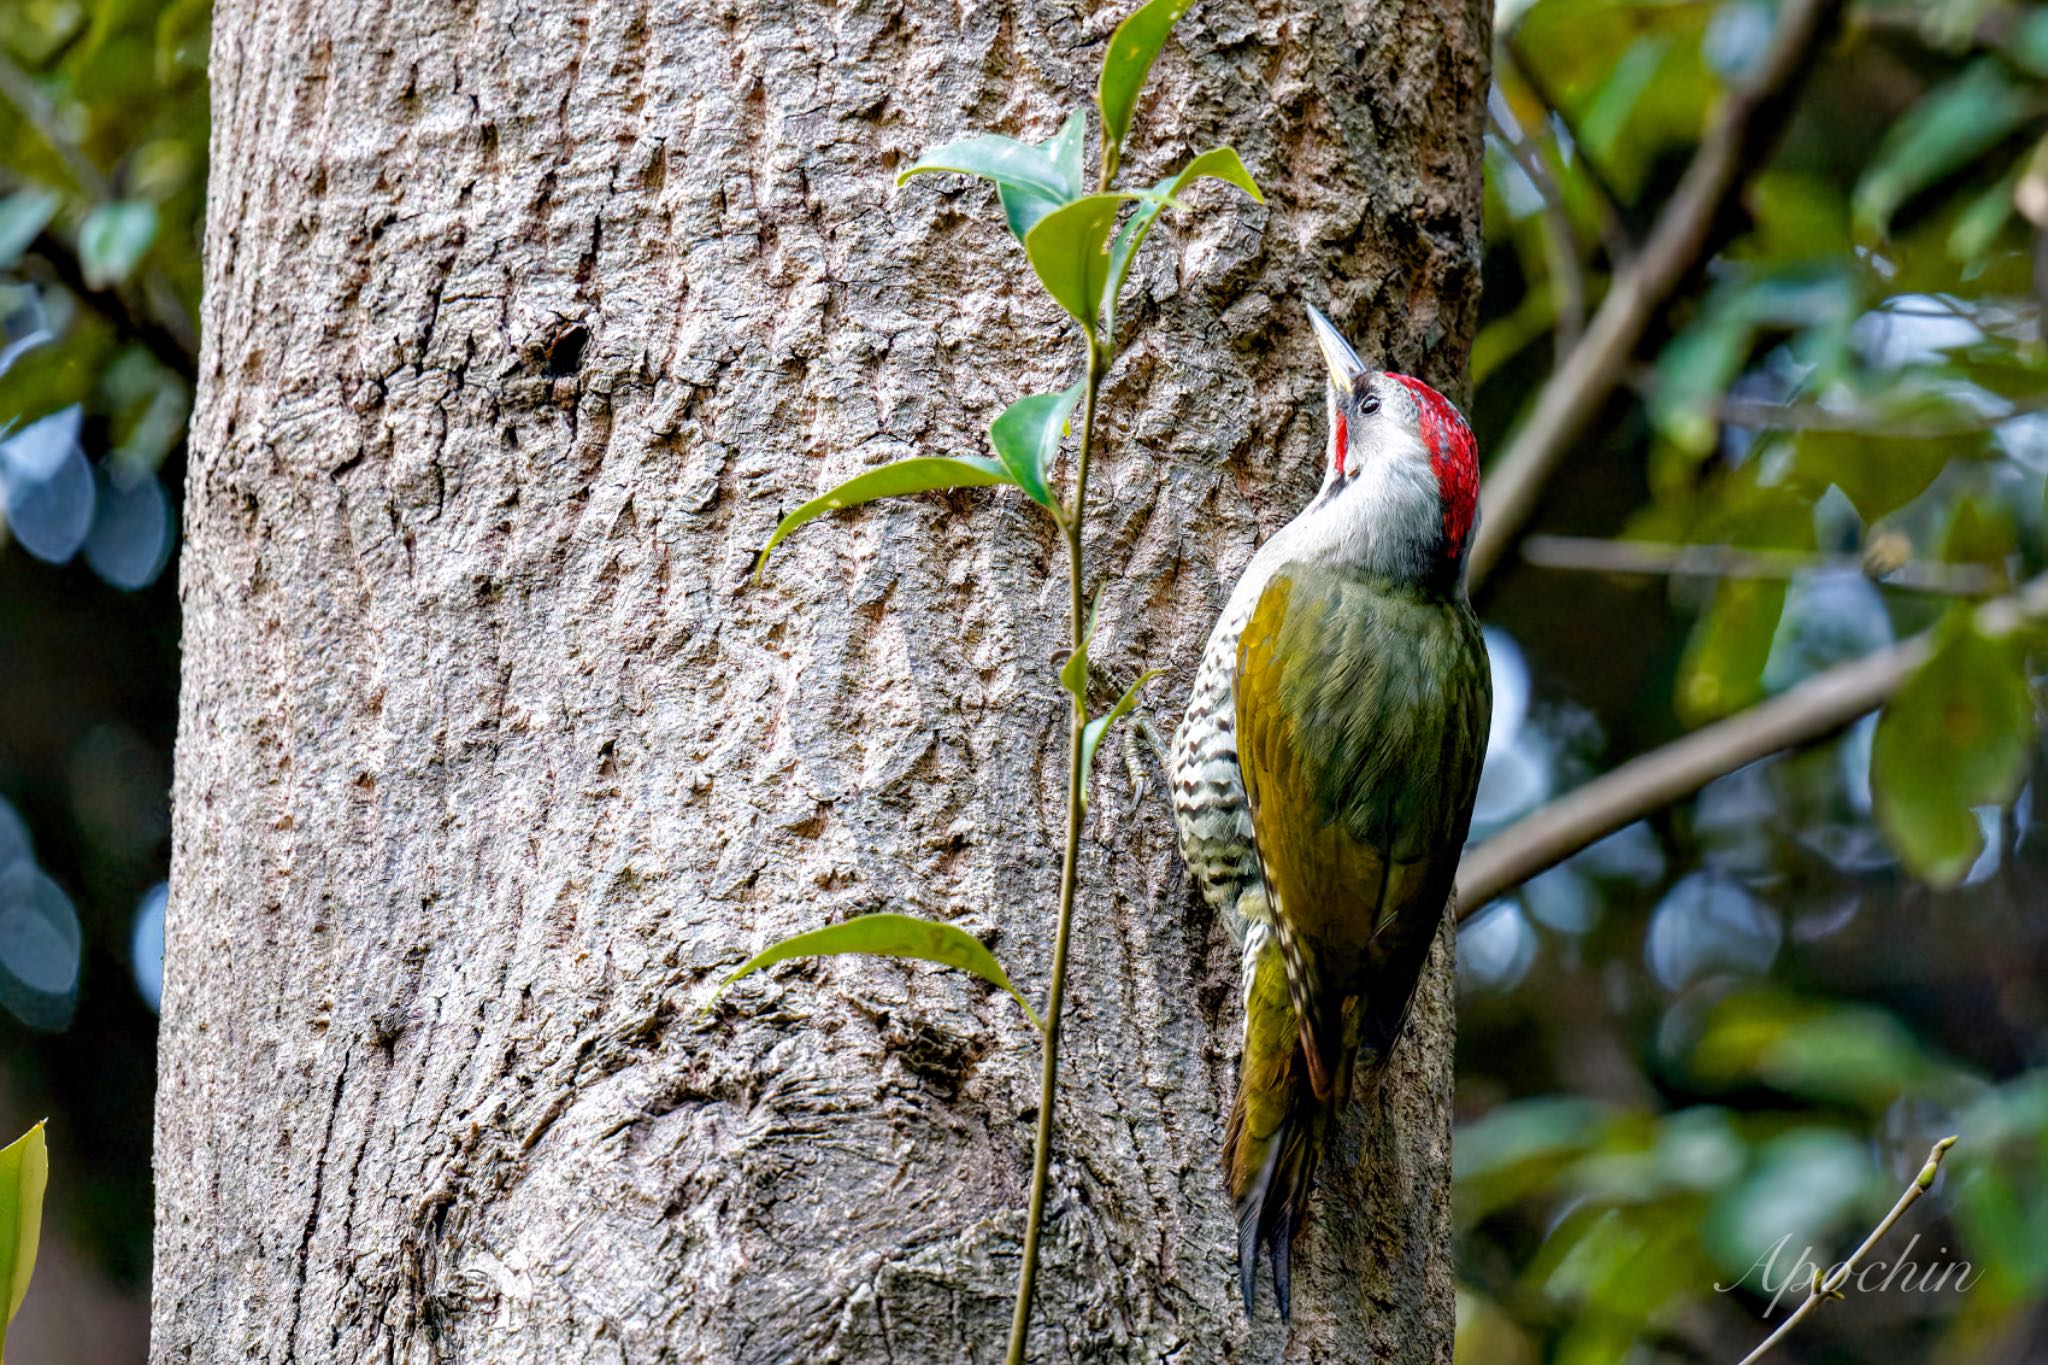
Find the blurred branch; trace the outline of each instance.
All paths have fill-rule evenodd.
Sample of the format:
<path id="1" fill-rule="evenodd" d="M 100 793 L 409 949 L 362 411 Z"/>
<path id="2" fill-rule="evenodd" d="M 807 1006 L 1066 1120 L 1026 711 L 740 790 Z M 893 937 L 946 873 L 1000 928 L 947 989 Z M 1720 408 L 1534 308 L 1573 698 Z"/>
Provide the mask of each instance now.
<path id="1" fill-rule="evenodd" d="M 1583 339 L 1542 389 L 1533 409 L 1487 474 L 1481 525 L 1470 559 L 1470 582 L 1476 590 L 1531 518 L 1544 487 L 1569 448 L 1626 378 L 1630 360 L 1650 323 L 1681 283 L 1708 257 L 1722 232 L 1727 210 L 1751 174 L 1764 168 L 1773 144 L 1789 120 L 1818 47 L 1839 20 L 1844 0 L 1788 0 L 1769 48 L 1751 78 L 1727 98 L 1711 131 L 1700 145 L 1639 255 L 1617 272 Z"/>
<path id="2" fill-rule="evenodd" d="M 1824 1278 L 1816 1269 L 1806 1298 L 1794 1312 L 1753 1351 L 1738 1364 L 1751 1365 L 1766 1355 L 1806 1317 L 1829 1298 L 1843 1298 L 1841 1290 L 1866 1256 L 1903 1215 L 1933 1184 L 1943 1157 L 1959 1138 L 1953 1135 L 1935 1143 L 1925 1164 L 1888 1213 L 1849 1257 Z"/>
<path id="3" fill-rule="evenodd" d="M 1699 790 L 1713 780 L 1778 751 L 1806 744 L 1835 732 L 1884 704 L 1933 651 L 1930 631 L 1863 658 L 1835 666 L 1766 701 L 1638 757 L 1542 807 L 1464 855 L 1457 878 L 1458 915 L 1462 922 L 1508 891 L 1612 833 Z M 1976 610 L 1976 626 L 1990 635 L 2009 632 L 2022 624 L 2048 619 L 2048 575 L 2041 575 L 2008 596 L 1985 603 Z"/>
<path id="4" fill-rule="evenodd" d="M 1620 200 L 1586 150 L 1584 139 L 1535 67 L 1524 59 L 1518 40 L 1511 32 L 1503 38 L 1497 57 L 1497 76 L 1503 73 L 1520 82 L 1547 114 L 1566 130 L 1574 150 L 1573 165 L 1589 187 L 1599 218 L 1599 230 L 1608 258 L 1618 268 L 1633 258 L 1636 248 L 1621 213 Z M 1557 144 L 1554 136 L 1548 136 L 1553 147 Z"/>
<path id="5" fill-rule="evenodd" d="M 1549 569 L 1635 575 L 1784 580 L 1819 571 L 1856 572 L 1885 585 L 1915 591 L 1970 598 L 1987 597 L 2007 587 L 2006 577 L 1984 564 L 1891 563 L 1853 555 L 1822 555 L 1797 551 L 1739 548 L 1725 545 L 1675 544 L 1532 534 L 1523 542 L 1522 557 L 1533 565 Z"/>
<path id="6" fill-rule="evenodd" d="M 89 285 L 75 249 L 47 229 L 33 240 L 24 254 L 41 261 L 59 283 L 107 320 L 115 329 L 139 343 L 161 363 L 189 383 L 196 383 L 198 372 L 198 346 L 188 318 L 180 307 L 164 309 L 136 299 L 117 287 Z"/>
<path id="7" fill-rule="evenodd" d="M 1488 102 L 1489 117 L 1503 145 L 1535 186 L 1541 199 L 1548 272 L 1552 282 L 1556 339 L 1555 352 L 1558 363 L 1576 347 L 1583 331 L 1586 294 L 1584 270 L 1580 260 L 1577 238 L 1561 190 L 1539 151 L 1529 143 L 1509 103 L 1495 85 Z"/>

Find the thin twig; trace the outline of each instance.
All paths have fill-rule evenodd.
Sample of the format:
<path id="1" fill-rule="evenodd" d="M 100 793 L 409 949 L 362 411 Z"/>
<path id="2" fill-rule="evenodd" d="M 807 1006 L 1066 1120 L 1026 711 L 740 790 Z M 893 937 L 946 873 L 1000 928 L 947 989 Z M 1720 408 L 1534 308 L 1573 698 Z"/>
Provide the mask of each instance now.
<path id="1" fill-rule="evenodd" d="M 198 371 L 198 342 L 181 307 L 163 308 L 135 299 L 125 290 L 111 286 L 92 286 L 86 280 L 83 265 L 73 247 L 47 228 L 32 241 L 24 254 L 43 263 L 58 282 L 105 319 L 118 332 L 141 344 L 155 359 L 190 383 L 196 383 Z"/>
<path id="2" fill-rule="evenodd" d="M 1818 572 L 1855 572 L 1887 586 L 1927 593 L 1968 598 L 1988 597 L 2006 588 L 2007 579 L 1988 565 L 1908 562 L 1892 566 L 1873 563 L 1864 557 L 1700 544 L 1675 544 L 1532 534 L 1520 549 L 1525 562 L 1547 569 L 1633 575 L 1706 577 L 1720 579 L 1788 580 Z"/>
<path id="3" fill-rule="evenodd" d="M 1622 217 L 1621 202 L 1588 152 L 1582 135 L 1537 69 L 1525 59 L 1514 34 L 1505 35 L 1498 49 L 1496 72 L 1520 82 L 1543 109 L 1571 138 L 1574 151 L 1572 165 L 1590 190 L 1595 206 L 1601 239 L 1610 263 L 1619 269 L 1634 257 L 1637 248 Z M 1546 128 L 1546 139 L 1564 161 L 1554 135 Z"/>
<path id="4" fill-rule="evenodd" d="M 1841 1289 L 1863 1260 L 1906 1212 L 1933 1184 L 1943 1157 L 1959 1138 L 1952 1135 L 1935 1143 L 1926 1162 L 1886 1216 L 1870 1233 L 1850 1257 L 1824 1278 L 1816 1271 L 1806 1298 L 1794 1312 L 1752 1352 L 1738 1364 L 1751 1365 L 1762 1358 L 1826 1300 L 1843 1297 Z"/>
<path id="5" fill-rule="evenodd" d="M 1502 144 L 1536 189 L 1542 204 L 1546 262 L 1554 299 L 1555 355 L 1559 364 L 1577 344 L 1583 332 L 1586 290 L 1578 242 L 1562 192 L 1539 152 L 1529 142 L 1508 101 L 1495 86 L 1488 101 L 1489 117 Z"/>
<path id="6" fill-rule="evenodd" d="M 1770 151 L 1789 118 L 1817 47 L 1838 21 L 1844 0 L 1791 0 L 1783 9 L 1776 34 L 1752 78 L 1726 100 L 1716 125 L 1700 145 L 1639 255 L 1615 275 L 1581 342 L 1542 390 L 1534 407 L 1488 474 L 1481 526 L 1471 554 L 1469 581 L 1476 590 L 1531 519 L 1543 488 L 1570 448 L 1625 380 L 1629 362 L 1651 322 L 1679 285 L 1707 258 L 1724 233 L 1729 208 L 1748 178 L 1768 164 Z"/>
<path id="7" fill-rule="evenodd" d="M 1713 780 L 1778 751 L 1807 744 L 1839 730 L 1884 704 L 1932 652 L 1931 633 L 1924 633 L 1871 655 L 1830 668 L 1773 698 L 1638 757 L 1538 809 L 1464 856 L 1457 876 L 1459 919 L 1468 919 L 1499 896 L 1612 833 L 1699 790 Z M 1976 608 L 1976 625 L 1987 634 L 2005 634 L 2025 623 L 2048 620 L 2048 575 L 2041 575 L 2013 593 Z"/>

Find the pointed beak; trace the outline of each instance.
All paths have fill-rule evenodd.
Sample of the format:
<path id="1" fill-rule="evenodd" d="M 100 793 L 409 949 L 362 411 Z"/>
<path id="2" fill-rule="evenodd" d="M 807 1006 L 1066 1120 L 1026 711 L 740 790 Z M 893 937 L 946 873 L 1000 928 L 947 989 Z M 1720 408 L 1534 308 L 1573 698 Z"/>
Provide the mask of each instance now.
<path id="1" fill-rule="evenodd" d="M 1367 368 L 1350 345 L 1321 311 L 1309 304 L 1307 310 L 1316 338 L 1325 359 L 1331 385 L 1339 393 L 1349 395 L 1359 377 L 1365 373 Z"/>

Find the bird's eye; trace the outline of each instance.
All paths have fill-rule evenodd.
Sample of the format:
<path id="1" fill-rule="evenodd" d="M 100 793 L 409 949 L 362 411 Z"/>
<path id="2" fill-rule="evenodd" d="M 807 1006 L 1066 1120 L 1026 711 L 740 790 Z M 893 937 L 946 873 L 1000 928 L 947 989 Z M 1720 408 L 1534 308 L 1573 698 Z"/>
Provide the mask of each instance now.
<path id="1" fill-rule="evenodd" d="M 1363 398 L 1360 404 L 1360 412 L 1367 415 L 1377 412 L 1380 407 L 1380 401 L 1377 396 L 1370 393 Z"/>

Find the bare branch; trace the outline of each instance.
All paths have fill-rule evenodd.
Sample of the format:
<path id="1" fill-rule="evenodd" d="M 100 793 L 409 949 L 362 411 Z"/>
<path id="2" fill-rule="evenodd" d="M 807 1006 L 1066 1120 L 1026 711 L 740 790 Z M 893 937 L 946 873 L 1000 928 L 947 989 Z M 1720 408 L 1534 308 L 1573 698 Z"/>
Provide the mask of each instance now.
<path id="1" fill-rule="evenodd" d="M 1935 1143 L 1926 1162 L 1887 1215 L 1870 1233 L 1852 1255 L 1824 1278 L 1816 1271 L 1807 1297 L 1793 1313 L 1753 1351 L 1738 1364 L 1751 1365 L 1766 1355 L 1806 1317 L 1829 1298 L 1840 1298 L 1842 1287 L 1880 1240 L 1933 1184 L 1942 1159 L 1959 1138 L 1953 1134 Z"/>
<path id="2" fill-rule="evenodd" d="M 1457 877 L 1459 917 L 1464 920 L 1499 896 L 1621 828 L 1700 789 L 1710 781 L 1778 751 L 1806 744 L 1835 732 L 1882 705 L 1932 652 L 1931 634 L 1925 632 L 1893 647 L 1817 674 L 1780 695 L 1638 757 L 1541 808 L 1465 855 Z M 2007 633 L 2023 623 L 2048 619 L 2048 575 L 2041 575 L 2013 594 L 1977 607 L 1976 624 L 1987 633 Z"/>
<path id="3" fill-rule="evenodd" d="M 146 289 L 144 298 L 135 298 L 129 291 L 113 286 L 93 286 L 87 282 L 81 260 L 69 243 L 47 229 L 33 240 L 24 254 L 42 262 L 57 281 L 95 311 L 101 314 L 117 331 L 141 344 L 161 363 L 190 383 L 196 383 L 198 368 L 198 342 L 188 318 L 176 304 L 164 308 L 161 294 L 156 289 Z"/>
<path id="4" fill-rule="evenodd" d="M 1728 210 L 1749 176 L 1766 166 L 1771 148 L 1787 123 L 1817 47 L 1839 20 L 1844 0 L 1792 0 L 1785 7 L 1772 43 L 1751 79 L 1726 100 L 1716 126 L 1702 142 L 1639 255 L 1616 273 L 1582 340 L 1542 390 L 1535 405 L 1490 471 L 1482 498 L 1482 521 L 1469 564 L 1470 582 L 1476 590 L 1530 519 L 1545 485 L 1566 452 L 1626 378 L 1629 361 L 1653 317 L 1687 276 L 1705 260 L 1725 231 Z"/>
<path id="5" fill-rule="evenodd" d="M 1496 54 L 1496 74 L 1518 81 L 1571 138 L 1575 153 L 1573 165 L 1591 191 L 1597 208 L 1601 239 L 1610 262 L 1618 268 L 1633 258 L 1636 248 L 1621 214 L 1620 201 L 1587 151 L 1583 137 L 1536 69 L 1524 59 L 1514 34 L 1505 35 Z M 1547 139 L 1556 147 L 1554 135 Z"/>
<path id="6" fill-rule="evenodd" d="M 1489 117 L 1503 146 L 1533 184 L 1541 197 L 1547 264 L 1554 298 L 1555 348 L 1558 365 L 1576 347 L 1583 332 L 1586 290 L 1578 243 L 1561 190 L 1540 152 L 1530 144 L 1511 107 L 1496 85 L 1489 100 Z"/>
<path id="7" fill-rule="evenodd" d="M 1701 544 L 1674 544 L 1533 534 L 1524 541 L 1521 552 L 1526 562 L 1548 569 L 1635 575 L 1784 580 L 1819 571 L 1856 572 L 1886 586 L 1934 594 L 1972 598 L 1990 597 L 2008 587 L 2006 578 L 1988 565 L 1909 562 L 1888 565 L 1865 557 Z"/>

